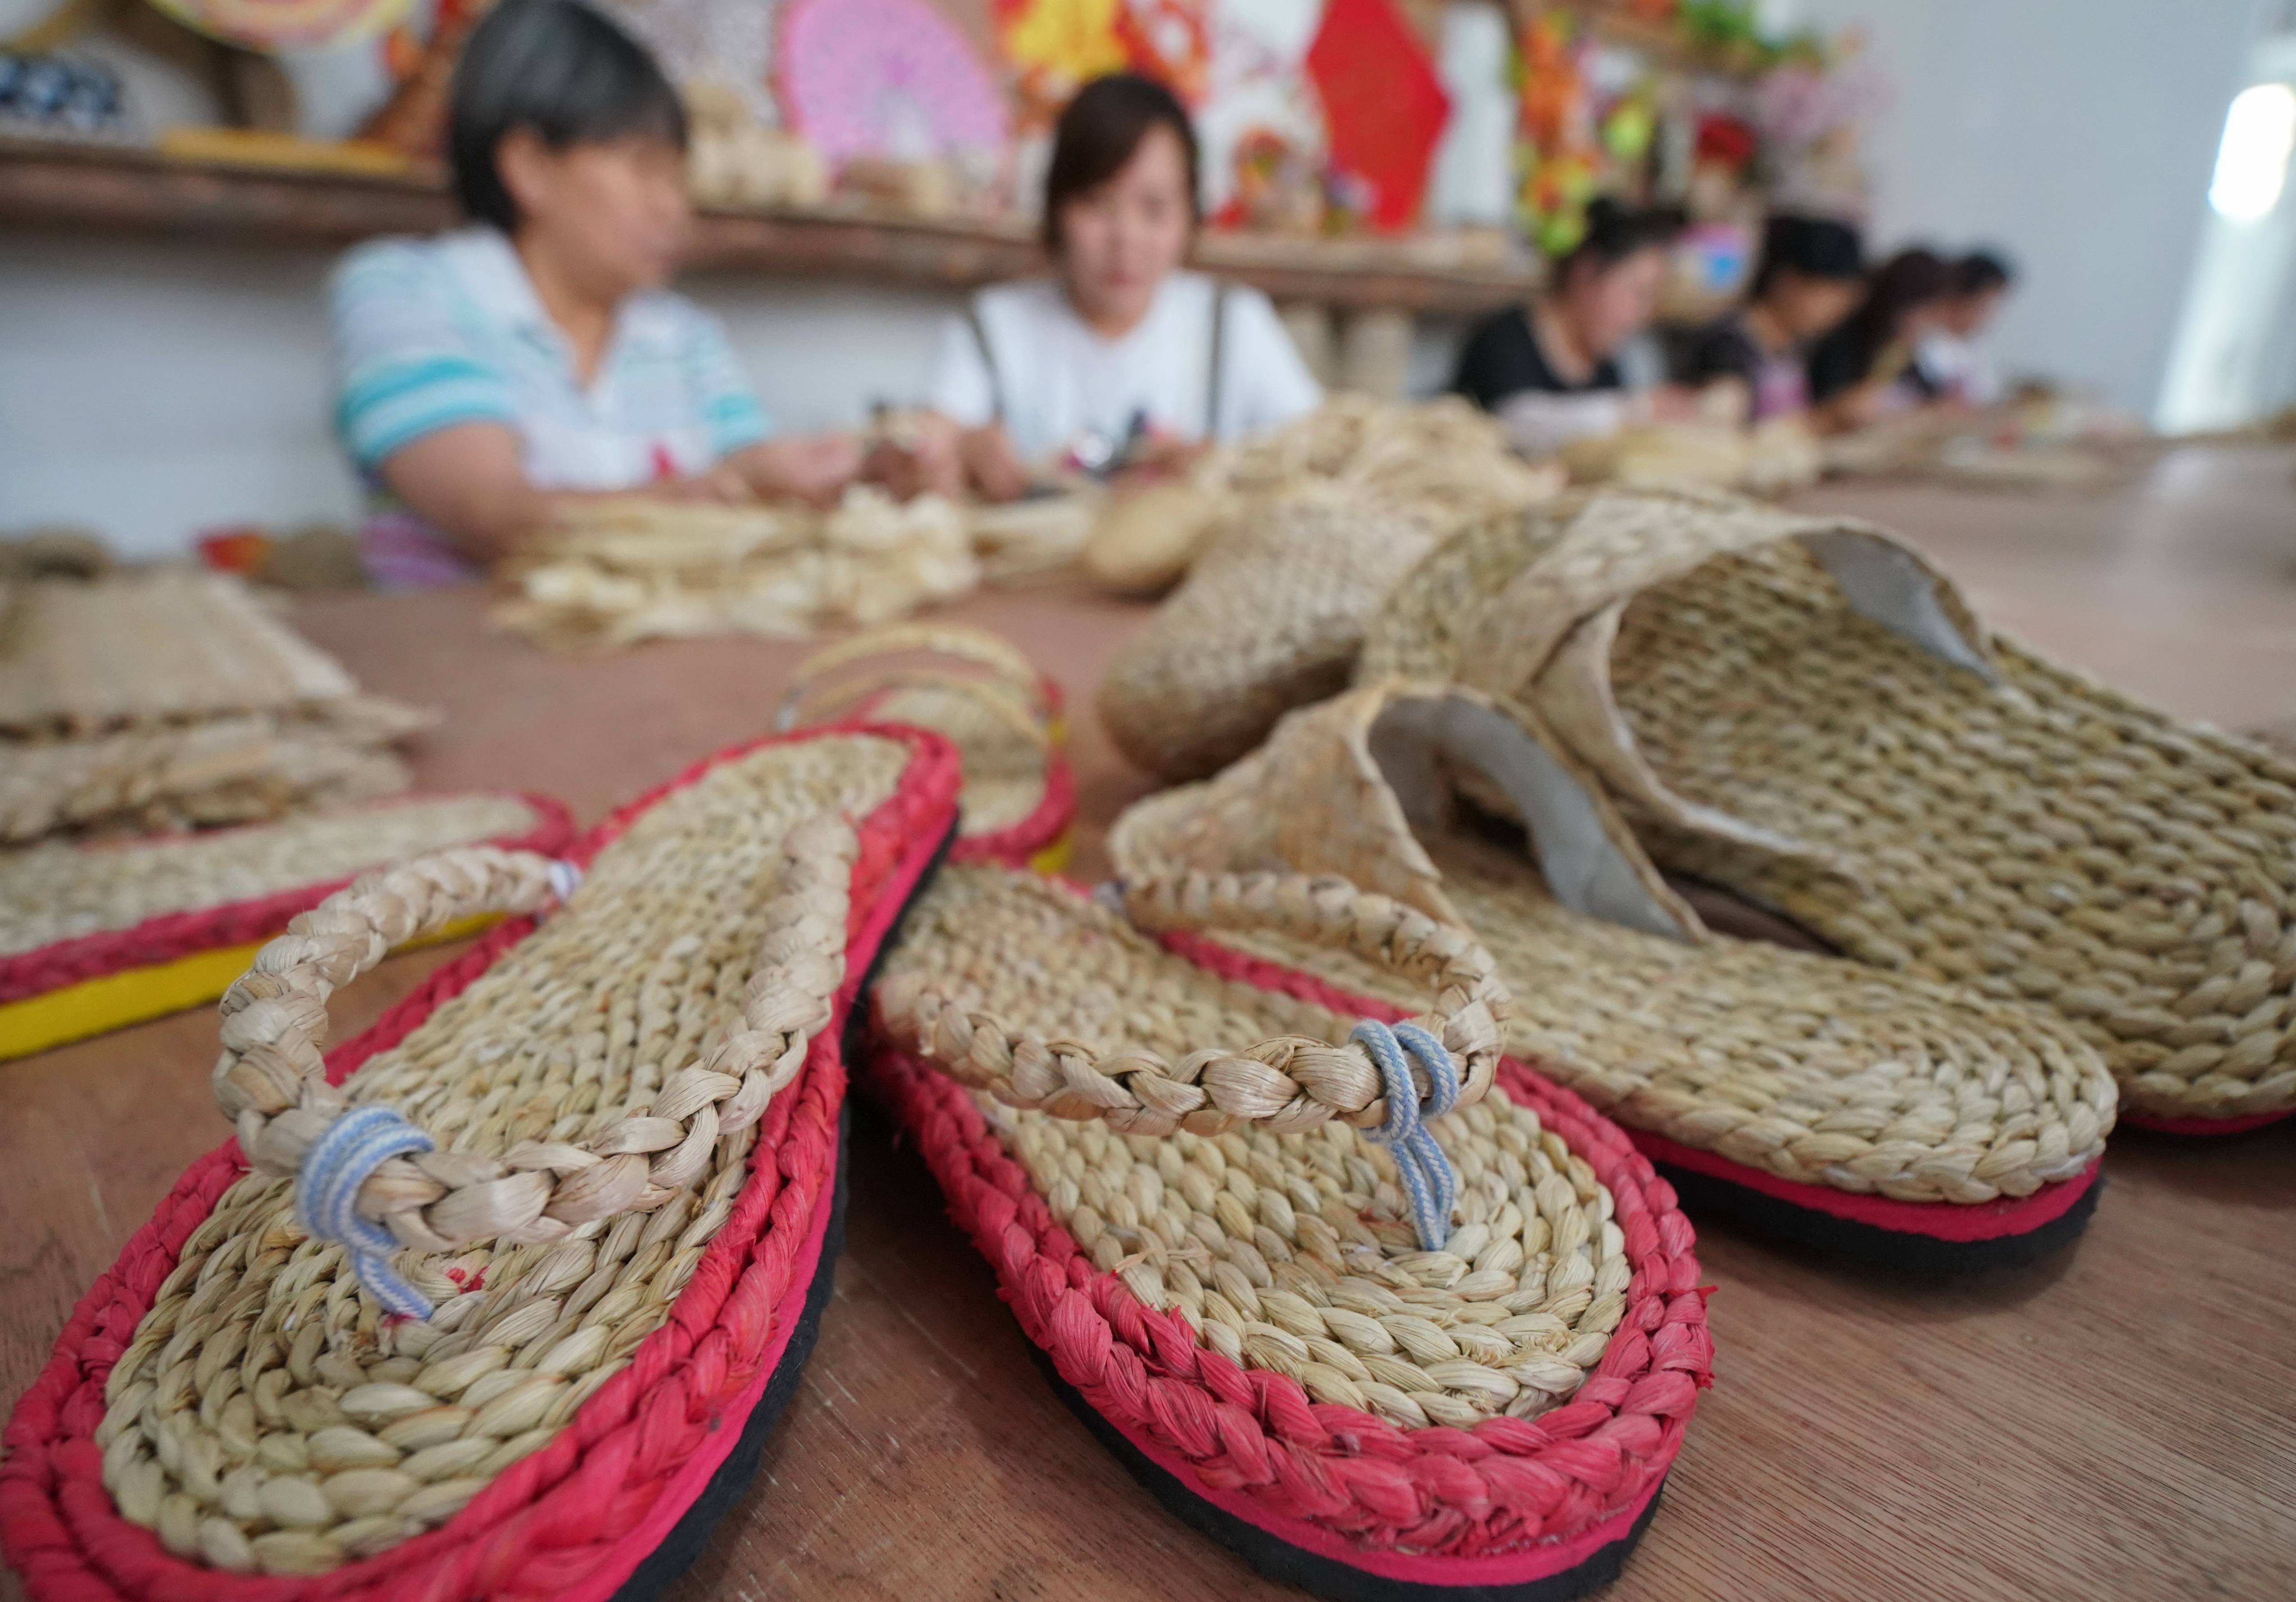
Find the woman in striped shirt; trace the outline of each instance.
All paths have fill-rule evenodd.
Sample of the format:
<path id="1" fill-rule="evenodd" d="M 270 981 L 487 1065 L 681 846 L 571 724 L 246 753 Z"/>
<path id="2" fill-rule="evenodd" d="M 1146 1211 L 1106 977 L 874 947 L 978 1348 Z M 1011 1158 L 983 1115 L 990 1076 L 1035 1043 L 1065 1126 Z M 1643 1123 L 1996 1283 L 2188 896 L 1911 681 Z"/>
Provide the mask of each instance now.
<path id="1" fill-rule="evenodd" d="M 685 117 L 676 94 L 643 46 L 580 0 L 502 0 L 472 33 L 453 83 L 449 144 L 455 189 L 471 226 L 430 240 L 380 240 L 350 252 L 331 284 L 340 432 L 376 501 L 361 541 L 372 577 L 388 588 L 455 583 L 517 549 L 570 496 L 636 492 L 672 498 L 833 497 L 860 466 L 857 443 L 842 436 L 776 439 L 716 319 L 668 290 L 691 221 L 685 173 Z"/>

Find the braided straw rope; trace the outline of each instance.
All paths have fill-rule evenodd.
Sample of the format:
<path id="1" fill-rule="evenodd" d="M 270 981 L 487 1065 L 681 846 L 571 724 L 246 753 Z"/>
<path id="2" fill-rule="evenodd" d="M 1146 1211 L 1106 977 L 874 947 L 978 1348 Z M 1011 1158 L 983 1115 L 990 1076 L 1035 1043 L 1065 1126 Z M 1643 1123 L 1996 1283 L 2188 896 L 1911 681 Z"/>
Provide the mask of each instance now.
<path id="1" fill-rule="evenodd" d="M 1314 1399 L 1412 1426 L 1537 1416 L 1576 1391 L 1620 1323 L 1634 1273 L 1609 1193 L 1578 1151 L 1498 1083 L 1489 1000 L 1438 1005 L 1454 1051 L 1464 1042 L 1472 1101 L 1432 1125 L 1460 1178 L 1455 1225 L 1439 1250 L 1420 1249 L 1390 1155 L 1360 1127 L 1381 1115 L 1377 1078 L 1346 1040 L 1353 1021 L 1320 1002 L 1234 981 L 1169 952 L 1120 917 L 1055 882 L 985 865 L 951 865 L 918 907 L 877 991 L 878 1017 L 898 1049 L 988 1092 L 969 1099 L 1081 1254 L 1153 1312 L 1179 1314 L 1182 1338 L 1225 1363 L 1296 1381 Z M 1455 976 L 1446 993 L 1456 999 L 1481 953 L 1455 930 L 1333 880 L 1221 879 L 1198 874 L 1132 898 L 1147 927 L 1194 928 L 1233 918 L 1373 953 L 1414 946 L 1422 973 Z M 1203 1041 L 1274 1033 L 1270 1044 L 1232 1055 L 1202 1050 Z M 1046 1057 L 1066 1068 L 1038 1091 L 1028 1081 Z M 1115 1105 L 1123 1092 L 1152 1116 Z"/>
<path id="2" fill-rule="evenodd" d="M 839 865 L 850 861 L 851 830 L 827 819 L 869 816 L 903 785 L 910 746 L 885 737 L 833 734 L 774 745 L 720 763 L 643 807 L 597 855 L 572 903 L 496 954 L 480 974 L 331 1093 L 315 1073 L 325 995 L 402 932 L 479 904 L 538 907 L 551 896 L 546 861 L 518 854 L 468 852 L 365 881 L 273 947 L 228 1001 L 217 1090 L 261 1170 L 232 1181 L 195 1225 L 104 1385 L 103 1479 L 123 1517 L 153 1529 L 169 1553 L 229 1571 L 323 1574 L 441 1523 L 520 1461 L 550 1446 L 554 1477 L 576 1467 L 555 1445 L 563 1426 L 659 1330 L 745 1191 L 766 1099 L 790 1071 L 789 1040 L 820 1026 L 847 939 Z M 394 1107 L 420 1124 L 441 1151 L 383 1165 L 362 1200 L 415 1247 L 398 1265 L 439 1308 L 428 1320 L 385 1319 L 352 1275 L 342 1246 L 307 1237 L 282 1179 L 335 1099 L 352 1108 Z M 676 1411 L 719 1404 L 676 1386 L 664 1396 Z M 775 1226 L 775 1261 L 794 1248 Z"/>
<path id="3" fill-rule="evenodd" d="M 1515 1000 L 1506 1046 L 1623 1122 L 1791 1181 L 1909 1201 L 1982 1204 L 2078 1175 L 2095 1160 L 2114 1120 L 2114 1084 L 2095 1053 L 2048 1013 L 1954 988 L 1757 943 L 1665 938 L 1563 906 L 1524 850 L 1435 825 L 1417 838 L 1372 754 L 1372 730 L 1402 690 L 1377 685 L 1287 717 L 1264 748 L 1210 781 L 1151 797 L 1124 813 L 1111 834 L 1110 850 L 1125 875 L 1217 869 L 1337 872 L 1473 930 L 1488 944 Z M 1355 991 L 1408 1004 L 1395 976 L 1346 954 L 1320 952 L 1289 936 L 1259 932 L 1230 943 Z M 1663 888 L 1623 827 L 1608 818 L 1611 845 L 1633 854 L 1651 887 Z M 1669 902 L 1679 920 L 1696 929 L 1687 907 Z"/>
<path id="4" fill-rule="evenodd" d="M 1456 399 L 1406 408 L 1348 399 L 1263 440 L 1221 454 L 1210 475 L 1226 501 L 1212 543 L 1146 628 L 1114 661 L 1099 691 L 1098 708 L 1117 746 L 1136 764 L 1168 781 L 1201 777 L 1252 748 L 1284 711 L 1325 698 L 1344 686 L 1366 622 L 1382 596 L 1441 536 L 1464 521 L 1537 503 L 1555 492 L 1559 478 L 1513 457 L 1495 423 Z"/>
<path id="5" fill-rule="evenodd" d="M 1995 685 L 1858 615 L 1797 539 L 1837 525 L 1660 496 L 1638 516 L 1674 528 L 1661 561 L 1646 541 L 1611 542 L 1619 524 L 1556 513 L 1489 523 L 1446 545 L 1393 593 L 1365 648 L 1365 674 L 1498 674 L 1502 693 L 1534 692 L 1614 712 L 1561 720 L 1573 749 L 1621 788 L 1644 840 L 1661 864 L 1713 879 L 1785 913 L 1860 960 L 2052 1008 L 2105 1058 L 2129 1111 L 2176 1117 L 2234 1117 L 2296 1108 L 2296 764 L 2214 731 L 2186 725 L 1996 636 L 1982 642 Z M 1577 618 L 1528 619 L 1522 600 L 1540 571 L 1600 574 L 1598 585 L 1561 584 L 1550 593 L 1617 629 L 1608 650 L 1479 657 L 1492 638 L 1562 637 Z M 1938 597 L 1949 616 L 1966 617 L 1949 592 Z M 1702 534 L 1729 553 L 1701 556 Z M 1509 617 L 1484 603 L 1505 592 Z"/>
<path id="6" fill-rule="evenodd" d="M 211 833 L 85 848 L 53 844 L 0 854 L 0 957 L 102 932 L 125 930 L 163 914 L 209 908 L 340 879 L 362 869 L 458 844 L 522 834 L 537 825 L 535 809 L 513 794 L 420 797 L 341 813 Z"/>
<path id="7" fill-rule="evenodd" d="M 1058 691 L 1021 652 L 994 633 L 960 625 L 903 622 L 861 631 L 808 656 L 796 669 L 775 718 L 777 729 L 817 725 L 852 715 L 928 728 L 947 736 L 961 753 L 964 778 L 961 835 L 967 840 L 1003 834 L 1025 823 L 1044 806 L 1056 756 Z"/>

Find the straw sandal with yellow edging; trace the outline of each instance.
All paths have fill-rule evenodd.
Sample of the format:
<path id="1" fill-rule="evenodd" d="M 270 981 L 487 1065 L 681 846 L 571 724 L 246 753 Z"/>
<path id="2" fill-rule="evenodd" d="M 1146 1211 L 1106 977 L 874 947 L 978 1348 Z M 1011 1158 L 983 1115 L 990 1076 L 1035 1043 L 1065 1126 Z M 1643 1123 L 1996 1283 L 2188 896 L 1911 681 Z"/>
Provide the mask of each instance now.
<path id="1" fill-rule="evenodd" d="M 1058 683 L 999 635 L 966 625 L 940 623 L 900 623 L 864 630 L 812 654 L 799 666 L 775 717 L 783 730 L 850 718 L 925 727 L 947 737 L 958 750 L 964 772 L 959 831 L 949 854 L 955 861 L 999 861 L 1056 872 L 1065 866 L 1070 850 L 1076 787 L 1067 757 L 1062 693 Z"/>
<path id="2" fill-rule="evenodd" d="M 1366 647 L 1365 673 L 1455 677 L 1534 707 L 1621 802 L 1656 860 L 1779 911 L 1855 959 L 2054 1008 L 2102 1053 L 2119 1081 L 2127 1120 L 2193 1132 L 2233 1131 L 2296 1113 L 2296 765 L 2256 746 L 2172 719 L 1984 630 L 1948 581 L 1887 531 L 1843 519 L 1793 516 L 1720 496 L 1612 494 L 1474 527 L 1447 544 L 1392 593 Z"/>
<path id="3" fill-rule="evenodd" d="M 560 803 L 540 796 L 482 793 L 411 797 L 234 829 L 92 846 L 53 844 L 0 853 L 0 1059 L 25 1055 L 214 1000 L 244 969 L 258 945 L 359 872 L 413 854 L 470 843 L 552 854 L 571 837 L 570 821 Z M 474 933 L 476 925 L 441 936 Z"/>
<path id="4" fill-rule="evenodd" d="M 1185 875 L 1129 886 L 1123 914 L 1060 882 L 991 865 L 951 865 L 913 913 L 878 989 L 867 1079 L 928 1163 L 1071 1408 L 1169 1509 L 1269 1573 L 1329 1598 L 1572 1597 L 1614 1576 L 1650 1516 L 1711 1361 L 1691 1235 L 1667 1188 L 1614 1127 L 1574 1096 L 1498 1055 L 1507 997 L 1471 936 L 1338 879 Z M 1404 1023 L 1401 1008 L 1343 993 L 1306 973 L 1216 952 L 1208 964 L 1176 955 L 1154 936 L 1201 928 L 1264 928 L 1391 972 L 1432 1010 Z"/>
<path id="5" fill-rule="evenodd" d="M 2028 1260 L 2077 1235 L 2093 1210 L 2103 1141 L 2113 1121 L 2114 1085 L 2098 1058 L 2059 1020 L 2040 1010 L 1775 946 L 1713 937 L 1652 869 L 1591 780 L 1539 735 L 1527 713 L 1511 718 L 1476 693 L 1438 686 L 1371 686 L 1286 718 L 1266 747 L 1211 781 L 1146 798 L 1119 819 L 1109 845 L 1127 879 L 1192 870 L 1336 871 L 1485 941 L 1515 1000 L 1507 1050 L 1619 1119 L 1692 1205 L 1831 1252 L 1883 1266 L 1955 1272 Z M 1316 969 L 1349 990 L 1405 1000 L 1396 978 L 1357 960 L 1260 932 L 1239 943 L 1252 953 Z M 1529 845 L 1456 828 L 1451 781 L 1472 772 L 1529 821 Z"/>
<path id="6" fill-rule="evenodd" d="M 685 1565 L 749 1473 L 810 1348 L 840 1243 L 845 1020 L 872 956 L 954 825 L 956 763 L 947 743 L 922 732 L 824 730 L 730 750 L 611 817 L 562 860 L 482 847 L 446 852 L 365 879 L 299 919 L 225 997 L 216 1094 L 239 1137 L 196 1163 L 73 1314 L 49 1363 L 13 1412 L 0 1467 L 0 1549 L 36 1601 L 550 1597 L 578 1602 L 652 1594 Z M 484 910 L 514 917 L 321 1066 L 327 996 L 409 936 Z"/>

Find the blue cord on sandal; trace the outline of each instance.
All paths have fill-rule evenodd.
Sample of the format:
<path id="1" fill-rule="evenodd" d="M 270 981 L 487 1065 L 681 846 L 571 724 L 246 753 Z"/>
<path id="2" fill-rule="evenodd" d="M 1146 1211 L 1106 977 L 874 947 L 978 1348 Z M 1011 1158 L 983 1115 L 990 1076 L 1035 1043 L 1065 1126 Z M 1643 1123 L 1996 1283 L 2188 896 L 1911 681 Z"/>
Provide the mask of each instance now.
<path id="1" fill-rule="evenodd" d="M 1422 1250 L 1438 1251 L 1447 1238 L 1457 1185 L 1454 1167 L 1423 1120 L 1443 1116 L 1455 1106 L 1460 1084 L 1451 1055 L 1436 1037 L 1421 1026 L 1408 1023 L 1393 1026 L 1365 1018 L 1356 1025 L 1349 1040 L 1364 1046 L 1382 1073 L 1386 1110 L 1384 1123 L 1368 1137 L 1390 1148 Z M 1425 1070 L 1431 1088 L 1423 1106 L 1406 1053 Z"/>
<path id="2" fill-rule="evenodd" d="M 297 1215 L 306 1231 L 315 1238 L 342 1244 L 360 1282 L 387 1312 L 427 1320 L 433 1304 L 395 1271 L 390 1259 L 400 1245 L 385 1226 L 357 1214 L 355 1205 L 359 1189 L 380 1165 L 396 1157 L 434 1150 L 432 1139 L 390 1107 L 370 1105 L 351 1108 L 334 1120 L 312 1146 L 298 1173 L 295 1192 Z"/>

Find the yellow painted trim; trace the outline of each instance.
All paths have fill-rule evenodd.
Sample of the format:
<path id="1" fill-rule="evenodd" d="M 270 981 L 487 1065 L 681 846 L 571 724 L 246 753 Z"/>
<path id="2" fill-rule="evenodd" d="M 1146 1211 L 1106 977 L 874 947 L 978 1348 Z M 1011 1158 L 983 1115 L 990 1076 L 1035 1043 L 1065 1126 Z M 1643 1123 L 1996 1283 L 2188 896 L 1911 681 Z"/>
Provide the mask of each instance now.
<path id="1" fill-rule="evenodd" d="M 263 941 L 208 950 L 166 961 L 107 974 L 0 1006 L 0 1060 L 21 1057 L 174 1012 L 193 1008 L 220 997 L 250 965 Z M 453 922 L 434 934 L 407 942 L 401 951 L 457 939 L 479 933 L 497 920 L 494 914 L 479 914 Z"/>

